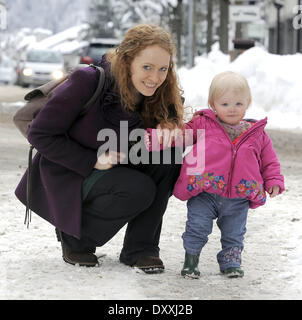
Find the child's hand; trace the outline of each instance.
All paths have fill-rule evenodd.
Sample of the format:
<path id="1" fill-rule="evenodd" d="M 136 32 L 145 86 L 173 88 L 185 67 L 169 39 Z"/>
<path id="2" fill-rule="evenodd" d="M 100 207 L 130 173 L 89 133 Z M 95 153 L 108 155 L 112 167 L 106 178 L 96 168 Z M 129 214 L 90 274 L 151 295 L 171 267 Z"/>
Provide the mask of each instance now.
<path id="1" fill-rule="evenodd" d="M 145 131 L 144 138 L 144 143 L 148 151 L 158 151 L 163 150 L 170 147 L 177 146 L 182 146 L 183 144 L 183 129 L 179 127 L 174 126 L 176 127 L 170 129 L 168 128 L 163 128 L 159 123 L 155 129 L 149 128 L 148 127 Z"/>
<path id="2" fill-rule="evenodd" d="M 160 123 L 156 128 L 157 137 L 159 142 L 163 147 L 164 148 L 171 147 L 174 142 L 183 135 L 183 130 L 180 128 L 176 126 L 174 128 L 170 128 L 162 127 Z"/>
<path id="3" fill-rule="evenodd" d="M 147 149 L 148 150 L 150 149 L 151 143 L 150 133 L 146 131 L 145 130 L 144 138 L 144 142 Z"/>
<path id="4" fill-rule="evenodd" d="M 267 192 L 268 192 L 271 198 L 272 198 L 279 194 L 280 190 L 280 187 L 276 185 L 271 187 L 270 187 Z"/>

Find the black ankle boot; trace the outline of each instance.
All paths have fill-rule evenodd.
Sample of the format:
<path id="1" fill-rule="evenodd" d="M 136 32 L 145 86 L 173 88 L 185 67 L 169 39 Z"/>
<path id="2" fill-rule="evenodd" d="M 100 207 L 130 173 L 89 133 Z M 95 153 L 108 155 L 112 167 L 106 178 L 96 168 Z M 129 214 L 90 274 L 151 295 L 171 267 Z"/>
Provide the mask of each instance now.
<path id="1" fill-rule="evenodd" d="M 92 267 L 99 265 L 97 258 L 93 253 L 79 252 L 73 252 L 69 249 L 67 247 L 64 242 L 62 235 L 62 232 L 56 228 L 57 229 L 55 229 L 58 241 L 61 242 L 62 250 L 62 254 L 63 260 L 67 263 L 74 265 L 78 264 L 79 265 L 81 266 Z"/>
<path id="2" fill-rule="evenodd" d="M 151 256 L 144 256 L 140 258 L 139 258 L 135 264 L 133 266 L 143 271 L 148 274 L 153 274 L 160 273 L 164 272 L 165 267 L 162 261 L 159 257 Z"/>

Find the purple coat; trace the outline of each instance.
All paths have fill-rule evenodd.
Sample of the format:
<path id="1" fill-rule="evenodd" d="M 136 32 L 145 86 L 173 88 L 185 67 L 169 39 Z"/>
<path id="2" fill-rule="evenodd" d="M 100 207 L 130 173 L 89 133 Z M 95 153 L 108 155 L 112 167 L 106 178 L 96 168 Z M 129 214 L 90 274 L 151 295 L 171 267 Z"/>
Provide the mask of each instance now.
<path id="1" fill-rule="evenodd" d="M 119 141 L 119 131 L 120 121 L 128 121 L 129 132 L 136 128 L 142 127 L 142 121 L 140 115 L 136 112 L 127 112 L 122 108 L 119 95 L 115 88 L 115 83 L 110 74 L 110 65 L 103 56 L 101 65 L 105 70 L 105 84 L 99 99 L 83 117 L 78 117 L 84 105 L 95 92 L 98 81 L 98 71 L 91 67 L 86 68 L 75 71 L 64 84 L 59 87 L 37 116 L 29 131 L 28 140 L 38 151 L 33 160 L 32 173 L 32 194 L 31 209 L 40 216 L 66 233 L 80 238 L 81 233 L 82 181 L 92 172 L 97 160 L 97 150 L 103 142 L 97 141 L 98 132 L 105 127 L 115 130 Z M 22 203 L 26 204 L 26 187 L 27 171 L 26 171 L 15 191 L 16 196 Z"/>
<path id="2" fill-rule="evenodd" d="M 245 198 L 250 200 L 250 208 L 255 208 L 264 204 L 266 200 L 265 192 L 272 186 L 277 185 L 280 187 L 280 193 L 284 191 L 284 179 L 280 171 L 280 165 L 275 152 L 273 148 L 271 140 L 264 130 L 267 121 L 265 119 L 258 121 L 240 137 L 236 144 L 233 143 L 221 124 L 217 121 L 214 112 L 208 109 L 198 111 L 199 115 L 193 118 L 190 122 L 186 124 L 186 129 L 193 129 L 194 144 L 192 149 L 184 159 L 180 175 L 175 185 L 173 195 L 182 200 L 186 200 L 204 191 L 211 193 L 216 193 L 228 198 Z M 193 161 L 188 159 L 197 153 L 197 148 L 201 143 L 204 143 L 199 154 L 204 155 L 204 164 L 199 172 L 193 174 L 188 173 L 188 168 L 196 166 Z M 205 138 L 196 143 L 196 135 L 197 129 L 204 129 Z"/>

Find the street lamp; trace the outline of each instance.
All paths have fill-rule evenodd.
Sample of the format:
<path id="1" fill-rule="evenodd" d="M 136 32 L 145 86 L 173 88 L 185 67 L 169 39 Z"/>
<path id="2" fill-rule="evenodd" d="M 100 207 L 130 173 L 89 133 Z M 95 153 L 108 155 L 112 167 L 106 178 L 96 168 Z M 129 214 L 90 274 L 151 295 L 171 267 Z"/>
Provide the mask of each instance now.
<path id="1" fill-rule="evenodd" d="M 297 52 L 300 52 L 300 35 L 301 31 L 300 33 L 301 28 L 298 28 L 297 33 Z M 301 7 L 301 0 L 298 0 L 298 5 L 300 9 Z"/>
<path id="2" fill-rule="evenodd" d="M 284 5 L 284 0 L 275 0 L 273 1 L 275 8 L 276 6 L 277 12 L 277 54 L 280 54 L 280 11 L 281 9 Z"/>

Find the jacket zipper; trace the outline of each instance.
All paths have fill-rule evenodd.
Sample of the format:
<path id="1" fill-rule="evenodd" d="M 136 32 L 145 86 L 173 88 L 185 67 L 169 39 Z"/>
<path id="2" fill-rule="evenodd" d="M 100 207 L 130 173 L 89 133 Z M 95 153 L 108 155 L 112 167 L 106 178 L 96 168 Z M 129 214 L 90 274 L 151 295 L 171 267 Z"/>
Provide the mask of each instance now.
<path id="1" fill-rule="evenodd" d="M 257 125 L 256 123 L 254 126 L 249 129 L 244 133 L 242 138 L 236 143 L 238 144 L 233 145 L 233 150 L 231 167 L 228 184 L 228 196 L 231 197 L 231 183 L 232 181 L 234 164 L 236 155 L 239 148 L 251 135 L 252 134 L 263 124 Z"/>
<path id="2" fill-rule="evenodd" d="M 257 123 L 252 127 L 248 129 L 248 130 L 244 132 L 243 137 L 239 140 L 235 146 L 224 128 L 215 118 L 215 120 L 210 117 L 206 115 L 208 118 L 214 121 L 220 126 L 224 133 L 227 137 L 231 145 L 232 159 L 231 161 L 230 172 L 227 185 L 227 192 L 229 199 L 231 196 L 231 185 L 233 172 L 235 159 L 237 154 L 237 151 L 242 143 L 256 130 L 262 125 L 262 123 L 258 125 L 257 124 Z"/>

